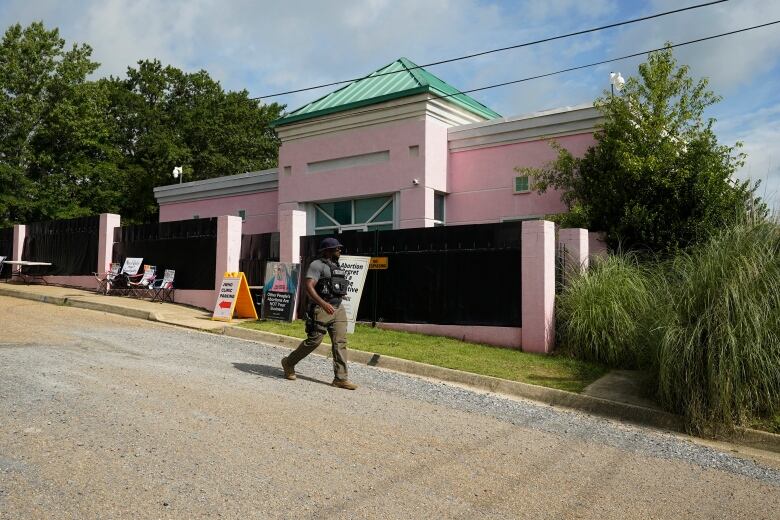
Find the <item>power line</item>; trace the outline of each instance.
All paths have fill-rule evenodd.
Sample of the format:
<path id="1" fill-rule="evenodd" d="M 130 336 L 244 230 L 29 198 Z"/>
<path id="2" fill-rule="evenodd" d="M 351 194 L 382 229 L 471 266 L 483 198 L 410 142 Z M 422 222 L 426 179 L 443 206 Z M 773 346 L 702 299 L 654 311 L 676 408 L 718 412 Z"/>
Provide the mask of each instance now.
<path id="1" fill-rule="evenodd" d="M 604 64 L 627 59 L 663 50 L 667 47 L 660 47 L 653 49 L 635 53 L 615 58 L 600 61 L 561 70 L 549 73 L 528 77 L 516 80 L 458 92 L 464 94 L 519 83 L 551 76 Z M 780 20 L 767 23 L 705 37 L 676 44 L 669 45 L 670 48 L 675 48 L 736 34 L 769 26 L 780 23 Z M 441 97 L 447 97 L 458 94 L 452 94 Z"/>
<path id="2" fill-rule="evenodd" d="M 505 47 L 480 52 L 443 60 L 408 68 L 407 70 L 413 70 L 468 59 L 485 55 L 539 44 L 616 27 L 669 15 L 725 2 L 729 0 L 717 0 L 663 12 L 588 29 Z M 249 99 L 263 99 L 301 92 L 358 81 L 366 77 L 355 78 L 328 83 L 261 96 L 254 97 Z M 395 74 L 403 71 L 393 71 L 373 75 L 372 77 L 380 77 L 386 75 Z"/>
<path id="3" fill-rule="evenodd" d="M 490 89 L 529 81 L 533 80 L 600 65 L 628 59 L 663 50 L 668 47 L 664 46 L 631 54 L 578 66 L 538 75 L 526 77 L 520 79 L 457 92 L 452 94 L 436 94 L 437 98 L 446 98 Z M 780 24 L 780 20 L 722 33 L 675 44 L 670 44 L 668 48 L 676 48 L 749 31 L 773 25 Z M 385 110 L 384 107 L 361 110 L 359 113 L 362 114 Z M 398 104 L 397 107 L 401 107 L 419 102 L 417 100 Z"/>

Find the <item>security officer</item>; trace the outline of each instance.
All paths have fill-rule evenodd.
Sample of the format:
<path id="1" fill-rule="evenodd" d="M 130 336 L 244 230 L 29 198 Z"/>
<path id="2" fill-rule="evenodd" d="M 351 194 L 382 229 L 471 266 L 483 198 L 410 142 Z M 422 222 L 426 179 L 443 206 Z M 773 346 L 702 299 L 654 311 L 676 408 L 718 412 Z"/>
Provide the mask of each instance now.
<path id="1" fill-rule="evenodd" d="M 334 238 L 326 238 L 321 242 L 319 250 L 320 257 L 311 263 L 306 274 L 305 291 L 313 303 L 309 307 L 306 325 L 307 338 L 289 356 L 282 359 L 281 364 L 286 378 L 290 380 L 296 379 L 294 366 L 319 346 L 326 332 L 330 334 L 335 377 L 331 385 L 352 391 L 358 387 L 347 379 L 346 335 L 347 323 L 346 311 L 341 304 L 349 285 L 345 272 L 340 266 L 338 262 L 343 246 Z"/>

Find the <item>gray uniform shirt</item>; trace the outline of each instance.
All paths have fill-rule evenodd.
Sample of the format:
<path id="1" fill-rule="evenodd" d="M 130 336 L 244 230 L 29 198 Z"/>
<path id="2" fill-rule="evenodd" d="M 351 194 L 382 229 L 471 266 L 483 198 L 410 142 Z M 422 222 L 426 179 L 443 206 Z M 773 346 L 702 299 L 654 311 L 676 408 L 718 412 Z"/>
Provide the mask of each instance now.
<path id="1" fill-rule="evenodd" d="M 321 259 L 315 259 L 309 266 L 306 274 L 306 278 L 310 278 L 314 280 L 315 284 L 322 278 L 330 278 L 332 274 L 329 266 Z M 333 297 L 329 298 L 322 298 L 332 305 L 337 306 L 341 304 L 341 298 L 337 297 Z"/>

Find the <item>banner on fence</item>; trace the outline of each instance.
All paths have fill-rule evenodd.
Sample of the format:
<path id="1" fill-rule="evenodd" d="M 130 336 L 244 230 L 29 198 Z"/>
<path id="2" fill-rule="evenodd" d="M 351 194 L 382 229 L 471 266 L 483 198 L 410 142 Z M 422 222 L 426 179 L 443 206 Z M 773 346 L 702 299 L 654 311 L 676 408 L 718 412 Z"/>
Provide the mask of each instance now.
<path id="1" fill-rule="evenodd" d="M 217 298 L 212 317 L 213 320 L 231 321 L 234 315 L 239 318 L 251 318 L 258 319 L 251 297 L 248 285 L 244 273 L 240 272 L 226 272 L 223 279 Z"/>
<path id="2" fill-rule="evenodd" d="M 343 298 L 342 303 L 345 309 L 348 320 L 347 333 L 354 333 L 357 314 L 371 257 L 342 255 L 339 259 L 339 265 L 346 271 L 346 276 L 350 283 L 347 296 Z"/>
<path id="3" fill-rule="evenodd" d="M 263 302 L 261 312 L 263 319 L 267 319 L 292 322 L 293 318 L 300 274 L 300 264 L 295 263 L 267 262 L 263 292 Z"/>

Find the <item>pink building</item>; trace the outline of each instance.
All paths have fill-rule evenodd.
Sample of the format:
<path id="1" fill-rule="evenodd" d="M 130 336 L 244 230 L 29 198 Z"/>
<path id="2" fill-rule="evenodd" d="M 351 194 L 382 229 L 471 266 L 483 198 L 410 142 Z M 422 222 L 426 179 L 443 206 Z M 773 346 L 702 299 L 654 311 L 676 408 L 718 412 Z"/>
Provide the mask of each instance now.
<path id="1" fill-rule="evenodd" d="M 539 219 L 566 210 L 557 192 L 538 194 L 529 190 L 532 180 L 518 174 L 516 167 L 541 167 L 556 156 L 548 141 L 553 138 L 577 156 L 593 143 L 593 131 L 600 119 L 600 113 L 590 105 L 560 108 L 516 117 L 503 117 L 404 58 L 300 108 L 275 122 L 275 129 L 282 143 L 276 169 L 154 188 L 160 208 L 160 222 L 236 214 L 243 219 L 243 234 L 280 231 L 280 260 L 299 262 L 299 238 L 304 235 L 355 230 L 392 229 Z"/>
<path id="2" fill-rule="evenodd" d="M 274 123 L 282 143 L 277 169 L 242 174 L 155 188 L 155 194 L 160 207 L 160 222 L 231 214 L 242 217 L 244 234 L 281 231 L 282 260 L 290 261 L 297 256 L 298 236 L 354 229 L 390 229 L 537 219 L 566 210 L 557 192 L 540 195 L 529 191 L 530 180 L 516 173 L 516 167 L 541 166 L 555 157 L 548 140 L 554 138 L 576 155 L 593 143 L 593 131 L 601 116 L 591 105 L 561 108 L 527 115 L 506 118 L 468 97 L 403 57 L 369 75 L 290 113 Z"/>

